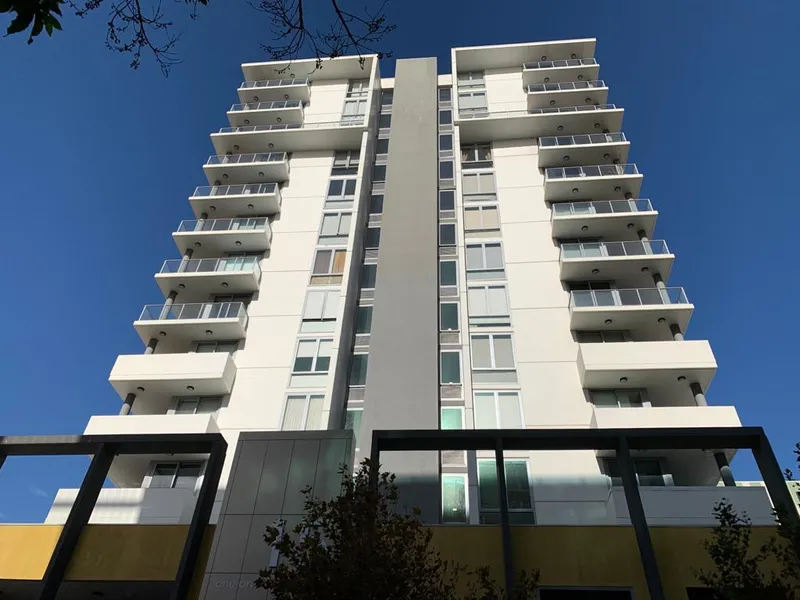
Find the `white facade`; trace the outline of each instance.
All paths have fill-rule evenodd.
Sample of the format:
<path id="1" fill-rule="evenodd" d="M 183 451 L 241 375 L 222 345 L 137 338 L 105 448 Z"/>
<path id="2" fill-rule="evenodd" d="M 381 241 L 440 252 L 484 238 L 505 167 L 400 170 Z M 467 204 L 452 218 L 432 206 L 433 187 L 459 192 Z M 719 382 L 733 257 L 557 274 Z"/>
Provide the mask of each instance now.
<path id="1" fill-rule="evenodd" d="M 440 169 L 440 191 L 454 190 L 455 210 L 440 204 L 440 261 L 457 260 L 456 288 L 439 302 L 457 305 L 456 338 L 442 320 L 442 352 L 460 352 L 457 381 L 448 381 L 442 362 L 441 428 L 460 411 L 462 428 L 544 428 L 740 426 L 734 407 L 706 406 L 705 394 L 717 366 L 708 341 L 683 339 L 693 308 L 682 288 L 665 287 L 674 256 L 652 233 L 662 199 L 641 200 L 642 173 L 627 162 L 630 143 L 621 131 L 623 109 L 607 103 L 609 84 L 599 82 L 594 39 L 558 42 L 452 49 L 452 75 L 439 75 L 439 89 L 452 88 L 450 105 L 440 94 L 440 110 L 451 110 L 452 125 L 439 126 L 439 135 L 451 136 L 451 154 L 440 145 L 440 162 L 452 164 L 453 178 Z M 246 63 L 238 104 L 228 112 L 230 126 L 213 135 L 214 155 L 204 169 L 210 186 L 198 188 L 189 199 L 197 221 L 183 223 L 173 236 L 185 258 L 167 262 L 156 278 L 169 306 L 146 307 L 135 326 L 149 349 L 141 356 L 120 356 L 109 379 L 131 414 L 92 418 L 85 433 L 220 431 L 229 445 L 219 502 L 240 431 L 340 428 L 364 406 L 363 381 L 348 380 L 350 353 L 368 353 L 356 305 L 368 306 L 372 293 L 359 265 L 377 262 L 366 226 L 382 222 L 371 196 L 383 193 L 379 175 L 372 176 L 376 145 L 381 165 L 381 139 L 391 139 L 391 101 L 380 93 L 395 88 L 395 78 L 380 79 L 377 59 L 368 56 L 362 70 L 357 58 L 337 58 L 315 72 L 309 63 Z M 628 515 L 605 455 L 584 451 L 505 454 L 525 467 L 514 476 L 528 487 L 520 521 L 544 524 L 621 523 Z M 675 453 L 637 456 L 652 472 L 643 473 L 643 502 L 654 524 L 711 524 L 710 506 L 723 495 L 739 499 L 756 521 L 771 518 L 763 490 L 716 487 L 721 477 L 713 453 Z M 115 461 L 111 477 L 121 490 L 103 490 L 93 522 L 185 522 L 185 511 L 174 502 L 187 496 L 179 475 L 156 477 L 154 464 L 184 461 L 180 456 Z M 443 460 L 446 522 L 482 522 L 485 516 L 478 486 L 483 455 Z M 71 491 L 62 489 L 47 520 L 64 522 Z M 197 457 L 185 457 L 188 488 Z M 455 224 L 455 245 L 443 238 Z M 733 451 L 715 449 L 728 460 Z"/>

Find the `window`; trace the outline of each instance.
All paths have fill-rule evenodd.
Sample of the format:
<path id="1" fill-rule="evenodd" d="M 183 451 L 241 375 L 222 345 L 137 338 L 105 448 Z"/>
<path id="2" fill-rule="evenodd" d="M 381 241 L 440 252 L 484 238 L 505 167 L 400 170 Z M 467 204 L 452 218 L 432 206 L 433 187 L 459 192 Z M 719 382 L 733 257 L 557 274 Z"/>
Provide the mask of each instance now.
<path id="1" fill-rule="evenodd" d="M 438 89 L 438 99 L 439 103 L 452 102 L 452 88 L 448 87 L 443 87 Z"/>
<path id="2" fill-rule="evenodd" d="M 381 129 L 389 128 L 391 125 L 391 113 L 379 114 L 378 127 Z"/>
<path id="3" fill-rule="evenodd" d="M 457 274 L 456 261 L 440 261 L 439 266 L 439 280 L 440 286 L 452 286 L 457 285 Z"/>
<path id="4" fill-rule="evenodd" d="M 211 302 L 217 304 L 224 304 L 231 305 L 228 314 L 234 316 L 238 312 L 235 304 L 240 303 L 247 307 L 251 302 L 254 294 L 221 294 L 219 295 L 214 295 Z M 220 311 L 225 314 L 225 308 Z"/>
<path id="5" fill-rule="evenodd" d="M 353 175 L 357 174 L 360 155 L 360 150 L 349 150 L 347 151 L 336 151 L 334 155 L 334 161 L 331 175 Z"/>
<path id="6" fill-rule="evenodd" d="M 312 275 L 341 275 L 344 270 L 344 266 L 346 255 L 346 249 L 319 249 L 316 253 L 312 271 Z"/>
<path id="7" fill-rule="evenodd" d="M 473 196 L 470 198 L 465 198 L 465 201 L 475 201 L 483 199 L 494 199 L 496 195 L 496 188 L 493 172 L 487 172 L 471 173 L 469 172 L 462 174 L 462 191 L 465 196 Z"/>
<path id="8" fill-rule="evenodd" d="M 439 151 L 453 151 L 453 134 L 439 134 Z"/>
<path id="9" fill-rule="evenodd" d="M 375 164 L 373 168 L 373 182 L 386 182 L 386 165 L 379 165 Z"/>
<path id="10" fill-rule="evenodd" d="M 373 306 L 358 306 L 356 316 L 355 334 L 369 334 L 371 331 L 371 323 L 373 311 Z"/>
<path id="11" fill-rule="evenodd" d="M 389 138 L 380 138 L 377 140 L 376 151 L 376 155 L 384 155 L 388 153 Z"/>
<path id="12" fill-rule="evenodd" d="M 459 331 L 459 303 L 442 303 L 440 306 L 440 331 Z"/>
<path id="13" fill-rule="evenodd" d="M 469 279 L 471 271 L 474 279 L 498 277 L 504 275 L 504 264 L 501 243 L 484 243 L 482 244 L 469 244 L 466 248 L 466 266 Z"/>
<path id="14" fill-rule="evenodd" d="M 360 446 L 359 442 L 362 422 L 363 409 L 359 408 L 347 408 L 345 415 L 344 429 L 348 429 L 354 431 L 355 443 L 355 450 L 359 450 Z"/>
<path id="15" fill-rule="evenodd" d="M 454 175 L 453 161 L 440 161 L 439 166 L 439 179 L 453 179 Z"/>
<path id="16" fill-rule="evenodd" d="M 511 524 L 534 524 L 533 508 L 528 473 L 527 460 L 506 460 L 504 464 L 507 494 L 507 504 Z M 478 461 L 480 520 L 481 524 L 499 524 L 500 518 L 499 490 L 498 485 L 495 459 Z"/>
<path id="17" fill-rule="evenodd" d="M 485 285 L 487 286 L 468 287 L 468 311 L 470 316 L 505 316 L 509 314 L 507 291 L 505 285 Z"/>
<path id="18" fill-rule="evenodd" d="M 460 407 L 443 407 L 441 410 L 441 430 L 460 430 L 464 429 L 464 410 Z"/>
<path id="19" fill-rule="evenodd" d="M 362 79 L 360 80 L 350 80 L 348 83 L 347 98 L 359 97 L 363 97 L 367 96 L 369 89 L 369 79 Z"/>
<path id="20" fill-rule="evenodd" d="M 356 179 L 330 179 L 326 200 L 326 208 L 343 207 L 350 207 L 355 197 L 356 183 Z"/>
<path id="21" fill-rule="evenodd" d="M 472 369 L 514 369 L 514 356 L 510 334 L 487 334 L 483 335 L 471 335 L 472 363 Z"/>
<path id="22" fill-rule="evenodd" d="M 341 120 L 341 125 L 359 125 L 363 124 L 366 109 L 367 99 L 361 99 L 345 100 L 343 112 Z"/>
<path id="23" fill-rule="evenodd" d="M 381 92 L 381 107 L 388 107 L 392 106 L 393 102 L 393 89 L 389 89 Z"/>
<path id="24" fill-rule="evenodd" d="M 576 331 L 575 333 L 577 342 L 582 343 L 611 343 L 626 342 L 626 331 L 618 330 L 609 330 L 607 331 Z"/>
<path id="25" fill-rule="evenodd" d="M 498 207 L 494 206 L 481 206 L 479 207 L 469 207 L 465 208 L 464 217 L 464 225 L 465 231 L 471 232 L 482 231 L 498 231 L 500 227 L 499 224 Z"/>
<path id="26" fill-rule="evenodd" d="M 442 492 L 442 523 L 465 523 L 467 520 L 467 512 L 466 475 L 460 474 L 442 474 L 441 478 Z"/>
<path id="27" fill-rule="evenodd" d="M 449 224 L 439 224 L 439 246 L 456 246 L 456 225 L 451 223 Z"/>
<path id="28" fill-rule="evenodd" d="M 441 384 L 461 384 L 460 355 L 460 351 L 442 351 L 440 357 L 440 368 Z"/>
<path id="29" fill-rule="evenodd" d="M 439 193 L 439 210 L 455 210 L 455 190 L 441 190 Z"/>
<path id="30" fill-rule="evenodd" d="M 452 111 L 448 109 L 449 110 L 439 110 L 439 126 L 446 125 L 452 125 Z"/>
<path id="31" fill-rule="evenodd" d="M 158 462 L 153 464 L 148 488 L 189 489 L 194 490 L 198 480 L 202 473 L 204 464 L 200 461 L 184 461 L 180 462 Z"/>
<path id="32" fill-rule="evenodd" d="M 322 429 L 322 419 L 324 396 L 320 394 L 292 394 L 287 396 L 286 404 L 281 429 L 294 431 L 305 430 L 317 430 Z"/>
<path id="33" fill-rule="evenodd" d="M 350 362 L 350 371 L 349 386 L 363 386 L 366 384 L 366 380 L 368 363 L 368 354 L 352 354 Z"/>
<path id="34" fill-rule="evenodd" d="M 634 389 L 620 389 L 612 390 L 589 390 L 589 396 L 592 403 L 598 407 L 643 407 L 642 396 L 642 391 Z"/>
<path id="35" fill-rule="evenodd" d="M 636 479 L 639 486 L 649 486 L 660 487 L 666 485 L 666 477 L 661 466 L 661 459 L 657 458 L 632 458 Z M 617 458 L 607 458 L 603 460 L 604 473 L 611 479 L 612 486 L 623 486 Z"/>
<path id="36" fill-rule="evenodd" d="M 336 242 L 344 240 L 348 237 L 351 221 L 352 213 L 348 212 L 340 213 L 323 213 L 322 222 L 319 235 L 321 241 L 332 241 Z"/>
<path id="37" fill-rule="evenodd" d="M 195 352 L 200 353 L 221 353 L 225 352 L 232 353 L 237 351 L 239 346 L 239 341 L 212 341 L 208 342 L 196 342 Z"/>
<path id="38" fill-rule="evenodd" d="M 458 97 L 458 105 L 459 113 L 484 113 L 488 112 L 487 105 L 487 97 L 485 91 L 475 91 L 471 92 L 459 92 Z"/>
<path id="39" fill-rule="evenodd" d="M 303 322 L 301 326 L 301 332 L 331 331 L 337 318 L 340 298 L 340 290 L 312 290 L 308 292 L 303 315 Z"/>
<path id="40" fill-rule="evenodd" d="M 457 78 L 458 89 L 477 87 L 485 87 L 484 74 L 482 71 L 473 71 L 471 72 L 458 73 Z"/>
<path id="41" fill-rule="evenodd" d="M 492 159 L 491 144 L 476 144 L 466 145 L 461 147 L 461 153 L 462 167 L 467 168 L 487 168 L 492 166 Z"/>
<path id="42" fill-rule="evenodd" d="M 298 343 L 293 368 L 293 373 L 327 373 L 329 368 L 333 339 L 301 339 Z"/>
<path id="43" fill-rule="evenodd" d="M 375 288 L 376 280 L 377 264 L 362 264 L 361 279 L 361 289 L 370 289 Z"/>
<path id="44" fill-rule="evenodd" d="M 375 249 L 379 247 L 380 240 L 381 228 L 379 227 L 368 227 L 366 231 L 365 242 L 365 248 L 370 249 Z"/>
<path id="45" fill-rule="evenodd" d="M 381 194 L 373 194 L 370 199 L 369 210 L 369 214 L 382 214 L 384 196 Z"/>
<path id="46" fill-rule="evenodd" d="M 206 414 L 216 412 L 221 407 L 222 397 L 186 397 L 176 399 L 176 406 L 174 412 L 176 414 Z"/>
<path id="47" fill-rule="evenodd" d="M 481 391 L 474 393 L 474 420 L 476 429 L 522 429 L 523 425 L 519 393 L 515 391 Z"/>

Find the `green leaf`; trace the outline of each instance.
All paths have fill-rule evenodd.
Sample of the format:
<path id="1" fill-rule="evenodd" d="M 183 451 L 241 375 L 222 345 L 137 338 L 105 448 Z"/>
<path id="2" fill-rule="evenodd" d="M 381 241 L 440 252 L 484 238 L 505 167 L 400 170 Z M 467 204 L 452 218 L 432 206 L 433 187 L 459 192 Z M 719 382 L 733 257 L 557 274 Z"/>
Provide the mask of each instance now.
<path id="1" fill-rule="evenodd" d="M 51 4 L 51 12 L 52 12 L 62 17 L 62 13 L 59 4 L 61 3 L 57 1 Z"/>
<path id="2" fill-rule="evenodd" d="M 48 31 L 55 29 L 61 31 L 62 27 L 60 23 L 57 18 L 52 15 L 47 15 L 46 20 L 46 26 L 48 27 Z"/>
<path id="3" fill-rule="evenodd" d="M 14 6 L 14 0 L 0 0 L 0 13 L 3 13 L 11 11 Z"/>
<path id="4" fill-rule="evenodd" d="M 40 15 L 37 15 L 30 35 L 29 43 L 31 43 L 33 37 L 38 36 L 42 31 L 44 27 L 44 21 Z"/>
<path id="5" fill-rule="evenodd" d="M 30 24 L 34 17 L 33 13 L 29 14 L 18 14 L 12 21 L 7 28 L 6 35 L 10 35 L 24 31 Z"/>

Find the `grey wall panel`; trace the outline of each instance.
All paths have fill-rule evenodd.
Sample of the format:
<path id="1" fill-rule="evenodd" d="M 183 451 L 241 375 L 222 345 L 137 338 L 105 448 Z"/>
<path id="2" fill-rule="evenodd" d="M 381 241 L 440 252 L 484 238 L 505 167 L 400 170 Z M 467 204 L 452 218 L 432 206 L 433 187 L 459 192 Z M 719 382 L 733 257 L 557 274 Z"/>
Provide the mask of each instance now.
<path id="1" fill-rule="evenodd" d="M 328 500 L 337 495 L 341 489 L 341 476 L 339 472 L 342 465 L 346 463 L 349 453 L 347 449 L 347 441 L 339 439 L 327 439 L 321 441 L 316 477 L 314 483 L 314 494 L 324 500 Z"/>
<path id="2" fill-rule="evenodd" d="M 282 510 L 282 514 L 299 514 L 303 512 L 304 501 L 305 497 L 302 493 L 302 489 L 309 485 L 313 485 L 316 475 L 317 460 L 319 455 L 320 445 L 319 440 L 299 440 L 295 441 L 288 475 Z"/>
<path id="3" fill-rule="evenodd" d="M 282 507 L 294 442 L 290 440 L 272 440 L 268 445 L 254 511 L 255 514 L 280 514 Z"/>
<path id="4" fill-rule="evenodd" d="M 252 514 L 258 492 L 267 446 L 267 441 L 248 441 L 243 443 L 236 470 L 237 476 L 233 481 L 226 511 L 227 514 Z"/>
<path id="5" fill-rule="evenodd" d="M 281 516 L 276 514 L 274 515 L 255 515 L 252 520 L 246 546 L 242 567 L 242 571 L 247 572 L 256 572 L 265 567 L 269 564 L 272 552 L 271 547 L 266 544 L 263 537 L 267 526 L 275 524 Z"/>
<path id="6" fill-rule="evenodd" d="M 234 573 L 241 572 L 245 551 L 246 541 L 250 531 L 252 515 L 227 515 L 219 532 L 219 541 L 213 564 L 213 572 Z"/>

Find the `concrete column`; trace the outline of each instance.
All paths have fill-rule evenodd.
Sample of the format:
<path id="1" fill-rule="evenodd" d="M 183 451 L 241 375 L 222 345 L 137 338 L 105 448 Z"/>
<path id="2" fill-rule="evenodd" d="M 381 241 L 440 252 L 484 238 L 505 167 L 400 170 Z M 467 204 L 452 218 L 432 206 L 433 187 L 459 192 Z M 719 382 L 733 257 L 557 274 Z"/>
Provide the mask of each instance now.
<path id="1" fill-rule="evenodd" d="M 156 347 L 158 343 L 158 339 L 156 338 L 151 338 L 148 342 L 146 348 L 144 352 L 145 355 L 148 355 L 153 354 Z"/>
<path id="2" fill-rule="evenodd" d="M 179 292 L 172 290 L 166 298 L 160 314 L 158 319 L 166 319 L 169 312 Z"/>
<path id="3" fill-rule="evenodd" d="M 192 257 L 194 250 L 190 248 L 185 251 L 185 252 L 180 266 L 178 272 L 183 272 L 185 269 L 187 261 Z"/>
<path id="4" fill-rule="evenodd" d="M 628 200 L 633 199 L 633 194 L 629 192 L 626 192 L 624 196 L 624 198 Z"/>
<path id="5" fill-rule="evenodd" d="M 208 217 L 208 213 L 204 212 L 202 212 L 198 220 L 196 226 L 196 231 L 202 231 L 206 220 Z"/>
<path id="6" fill-rule="evenodd" d="M 129 415 L 131 411 L 134 402 L 136 398 L 136 394 L 132 393 L 128 393 L 124 401 L 119 414 L 121 416 Z"/>
<path id="7" fill-rule="evenodd" d="M 646 231 L 642 229 L 637 232 L 640 241 L 646 242 L 649 241 Z"/>
<path id="8" fill-rule="evenodd" d="M 684 336 L 680 328 L 677 324 L 670 324 L 670 330 L 673 336 L 673 341 L 684 341 Z"/>
<path id="9" fill-rule="evenodd" d="M 707 402 L 701 385 L 697 382 L 692 382 L 690 385 L 690 389 L 693 395 L 696 402 L 697 406 L 707 406 Z"/>
<path id="10" fill-rule="evenodd" d="M 723 482 L 726 487 L 735 487 L 736 483 L 734 478 L 726 456 L 723 452 L 715 452 L 714 455 L 715 460 L 720 472 L 721 477 Z"/>

